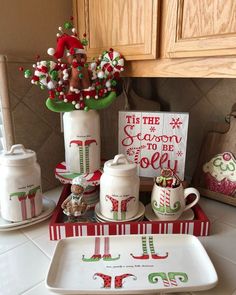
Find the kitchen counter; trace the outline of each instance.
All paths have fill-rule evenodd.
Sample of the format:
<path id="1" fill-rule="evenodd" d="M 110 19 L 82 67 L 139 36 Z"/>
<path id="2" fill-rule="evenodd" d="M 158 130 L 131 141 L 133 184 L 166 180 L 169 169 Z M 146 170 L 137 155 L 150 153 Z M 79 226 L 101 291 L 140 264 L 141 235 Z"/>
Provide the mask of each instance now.
<path id="1" fill-rule="evenodd" d="M 16 295 L 20 294 L 29 295 L 41 295 L 56 294 L 47 290 L 45 286 L 45 279 L 48 269 L 57 241 L 50 241 L 48 230 L 49 219 L 35 225 L 12 231 L 6 232 L 0 232 L 0 295 Z M 201 206 L 211 221 L 211 229 L 210 236 L 199 238 L 207 251 L 216 269 L 219 279 L 217 286 L 210 290 L 199 292 L 178 293 L 178 294 L 215 295 L 236 295 L 236 208 L 228 205 L 224 204 L 202 197 L 200 201 Z M 48 198 L 57 202 L 61 192 L 61 186 L 43 194 Z"/>

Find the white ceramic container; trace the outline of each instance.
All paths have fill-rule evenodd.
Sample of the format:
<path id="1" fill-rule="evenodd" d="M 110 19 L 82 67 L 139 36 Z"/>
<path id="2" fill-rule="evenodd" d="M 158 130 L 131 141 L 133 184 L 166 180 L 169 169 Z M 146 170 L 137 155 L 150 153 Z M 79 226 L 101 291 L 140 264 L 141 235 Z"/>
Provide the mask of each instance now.
<path id="1" fill-rule="evenodd" d="M 18 222 L 38 216 L 42 211 L 41 173 L 41 170 L 36 158 L 36 154 L 33 150 L 26 149 L 20 144 L 12 146 L 9 152 L 6 152 L 0 155 L 0 180 L 1 194 L 0 199 L 1 213 L 1 217 L 7 221 Z"/>
<path id="2" fill-rule="evenodd" d="M 137 167 L 135 163 L 129 162 L 127 158 L 123 154 L 119 154 L 112 160 L 105 162 L 104 167 L 104 172 L 101 177 L 100 182 L 100 210 L 102 215 L 106 218 L 113 220 L 127 220 L 132 218 L 138 213 L 139 205 L 139 190 L 140 180 L 137 174 Z"/>
<path id="3" fill-rule="evenodd" d="M 100 152 L 101 148 L 100 139 L 100 118 L 98 113 L 94 110 L 89 110 L 88 112 L 81 110 L 75 110 L 77 111 L 66 112 L 63 116 L 64 132 L 65 154 L 65 158 L 67 169 L 68 171 L 82 174 L 87 173 L 91 173 L 99 169 L 100 169 Z"/>

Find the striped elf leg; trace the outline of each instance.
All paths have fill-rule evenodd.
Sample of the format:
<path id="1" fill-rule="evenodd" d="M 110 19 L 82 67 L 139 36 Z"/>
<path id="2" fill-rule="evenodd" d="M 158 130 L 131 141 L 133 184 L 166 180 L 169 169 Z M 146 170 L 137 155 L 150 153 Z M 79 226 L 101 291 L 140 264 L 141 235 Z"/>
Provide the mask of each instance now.
<path id="1" fill-rule="evenodd" d="M 114 220 L 118 220 L 118 210 L 119 204 L 118 200 L 117 200 L 111 196 L 107 195 L 106 194 L 105 198 L 110 201 L 112 205 L 112 209 L 111 210 L 113 213 L 113 218 Z"/>
<path id="2" fill-rule="evenodd" d="M 167 190 L 163 189 L 161 190 L 160 203 L 159 205 L 161 209 L 162 207 L 164 210 L 165 206 L 166 202 L 165 204 L 166 198 L 166 191 Z"/>
<path id="3" fill-rule="evenodd" d="M 83 146 L 79 146 L 79 154 L 80 168 L 80 173 L 84 173 L 84 166 L 83 151 Z"/>
<path id="4" fill-rule="evenodd" d="M 188 277 L 186 273 L 182 272 L 169 272 L 168 275 L 171 285 L 172 286 L 178 286 L 178 284 L 176 278 L 177 278 L 182 282 L 186 282 L 188 281 Z"/>
<path id="5" fill-rule="evenodd" d="M 126 211 L 122 212 L 124 211 L 121 211 L 121 220 L 126 220 Z"/>
<path id="6" fill-rule="evenodd" d="M 118 220 L 118 211 L 114 211 L 113 214 L 113 220 Z"/>
<path id="7" fill-rule="evenodd" d="M 36 215 L 35 199 L 36 194 L 37 192 L 40 188 L 40 186 L 38 186 L 32 189 L 28 192 L 28 199 L 30 200 L 31 212 L 31 217 L 35 217 Z"/>
<path id="8" fill-rule="evenodd" d="M 100 248 L 100 237 L 95 237 L 95 245 L 94 254 L 89 258 L 85 258 L 84 254 L 82 257 L 82 260 L 85 262 L 95 262 L 100 260 L 101 259 Z"/>
<path id="9" fill-rule="evenodd" d="M 151 236 L 149 236 L 149 245 L 152 259 L 164 259 L 168 257 L 168 252 L 166 252 L 166 254 L 162 256 L 156 253 L 155 250 L 154 246 L 153 237 Z"/>
<path id="10" fill-rule="evenodd" d="M 170 206 L 170 190 L 166 189 L 165 192 L 165 204 L 168 209 Z"/>
<path id="11" fill-rule="evenodd" d="M 170 200 L 170 190 L 166 190 L 166 212 L 169 213 L 173 213 L 179 211 L 181 207 L 181 205 L 179 201 L 175 202 L 173 207 L 171 209 Z"/>
<path id="12" fill-rule="evenodd" d="M 89 172 L 89 166 L 90 168 L 89 159 L 89 147 L 87 144 L 85 147 L 85 172 Z"/>
<path id="13" fill-rule="evenodd" d="M 155 199 L 152 203 L 152 206 L 153 210 L 160 212 L 163 212 L 161 213 L 165 212 L 165 189 L 161 189 L 160 194 L 160 199 L 158 203 Z"/>
<path id="14" fill-rule="evenodd" d="M 130 255 L 135 259 L 144 259 L 142 260 L 146 259 L 149 259 L 149 254 L 147 252 L 147 245 L 146 236 L 142 236 L 142 246 L 143 254 L 140 256 L 136 256 L 131 253 Z"/>
<path id="15" fill-rule="evenodd" d="M 26 192 L 16 192 L 11 194 L 10 195 L 10 201 L 14 196 L 18 197 L 18 201 L 20 202 L 21 208 L 22 220 L 26 220 L 27 219 L 27 215 L 26 200 L 27 196 Z"/>
<path id="16" fill-rule="evenodd" d="M 103 260 L 107 261 L 111 261 L 118 260 L 120 258 L 120 254 L 116 257 L 112 257 L 110 253 L 109 244 L 109 237 L 105 237 L 104 240 L 104 251 Z"/>
<path id="17" fill-rule="evenodd" d="M 148 279 L 150 283 L 158 283 L 160 277 L 161 281 L 162 280 L 164 287 L 170 287 L 170 283 L 168 278 L 165 272 L 158 272 L 154 273 L 150 273 L 148 276 Z"/>
<path id="18" fill-rule="evenodd" d="M 89 172 L 90 170 L 89 154 L 89 146 L 93 143 L 95 143 L 97 146 L 97 141 L 94 139 L 88 139 L 90 140 L 85 140 L 84 144 L 85 146 L 85 172 Z"/>
<path id="19" fill-rule="evenodd" d="M 122 200 L 121 203 L 121 220 L 126 220 L 126 215 L 128 203 L 132 200 L 135 200 L 135 197 L 133 196 L 129 197 L 126 197 L 128 198 Z"/>

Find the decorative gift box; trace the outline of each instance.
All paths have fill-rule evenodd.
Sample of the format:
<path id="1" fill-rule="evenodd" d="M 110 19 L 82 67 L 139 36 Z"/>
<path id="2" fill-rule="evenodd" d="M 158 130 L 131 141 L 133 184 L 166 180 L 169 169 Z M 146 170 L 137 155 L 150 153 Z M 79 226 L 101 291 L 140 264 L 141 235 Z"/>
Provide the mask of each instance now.
<path id="1" fill-rule="evenodd" d="M 195 215 L 194 220 L 159 221 L 155 221 L 125 222 L 111 222 L 99 223 L 95 222 L 79 223 L 71 223 L 67 222 L 61 208 L 61 204 L 70 193 L 70 184 L 66 184 L 63 188 L 61 195 L 56 208 L 50 222 L 49 227 L 50 240 L 58 240 L 69 237 L 84 236 L 94 236 L 136 234 L 191 234 L 195 236 L 207 236 L 210 232 L 210 221 L 198 204 L 193 207 L 194 215 Z"/>

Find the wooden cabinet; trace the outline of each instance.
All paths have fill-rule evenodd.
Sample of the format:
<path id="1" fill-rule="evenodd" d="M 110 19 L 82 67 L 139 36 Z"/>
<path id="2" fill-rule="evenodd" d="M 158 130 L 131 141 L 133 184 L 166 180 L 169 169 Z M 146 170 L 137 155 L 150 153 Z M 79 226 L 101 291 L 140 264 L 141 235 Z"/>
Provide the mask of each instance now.
<path id="1" fill-rule="evenodd" d="M 76 25 L 81 36 L 85 31 L 88 35 L 89 43 L 87 50 L 89 57 L 96 57 L 105 49 L 112 47 L 122 53 L 127 61 L 124 75 L 138 77 L 236 77 L 236 0 L 230 0 L 73 0 Z"/>
<path id="2" fill-rule="evenodd" d="M 236 0 L 169 0 L 168 12 L 173 20 L 171 32 L 169 37 L 170 42 L 167 54 L 170 58 L 181 57 L 215 56 L 225 55 L 236 55 Z"/>
<path id="3" fill-rule="evenodd" d="M 131 60 L 154 59 L 157 57 L 158 41 L 159 8 L 158 4 L 158 0 L 76 0 L 74 3 L 74 12 L 76 23 L 80 36 L 86 31 L 89 40 L 89 44 L 87 48 L 87 53 L 88 57 L 94 57 L 99 55 L 104 50 L 111 48 L 111 47 L 121 52 L 125 56 L 126 60 Z"/>

